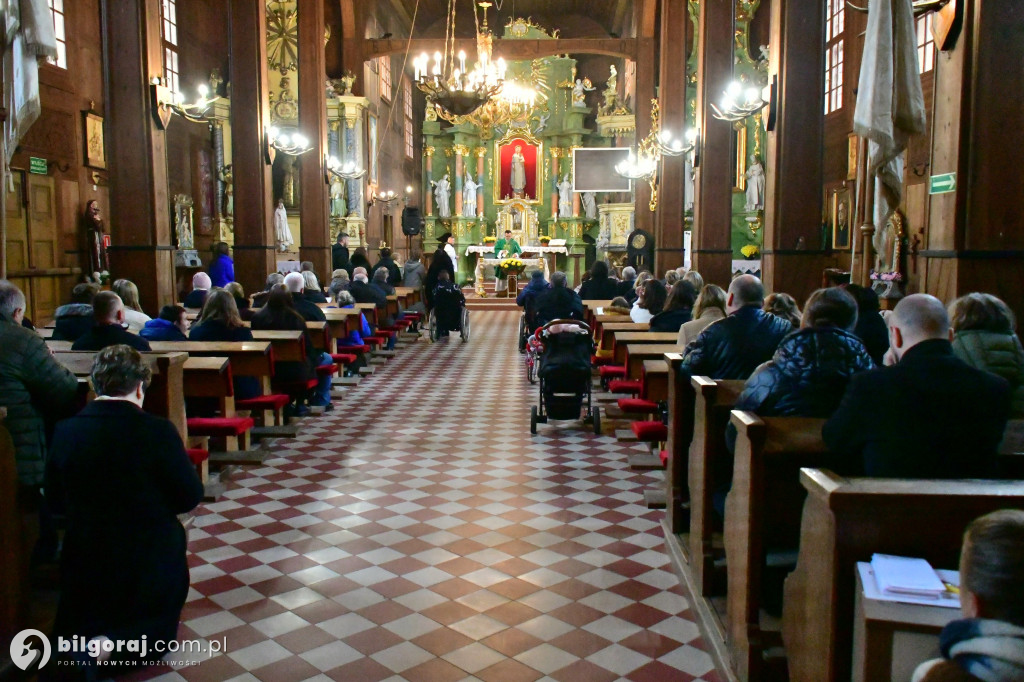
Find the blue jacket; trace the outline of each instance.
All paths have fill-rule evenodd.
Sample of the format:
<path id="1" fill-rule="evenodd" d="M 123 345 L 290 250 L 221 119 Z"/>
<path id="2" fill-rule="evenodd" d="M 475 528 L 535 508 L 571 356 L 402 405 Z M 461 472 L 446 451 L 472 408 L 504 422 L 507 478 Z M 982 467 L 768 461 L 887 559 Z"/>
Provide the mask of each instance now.
<path id="1" fill-rule="evenodd" d="M 720 380 L 747 380 L 758 366 L 771 359 L 783 337 L 794 329 L 789 321 L 764 312 L 756 305 L 747 305 L 708 326 L 685 350 L 681 370 L 693 376 L 701 375 Z"/>
<path id="2" fill-rule="evenodd" d="M 143 338 L 149 341 L 160 342 L 183 341 L 188 341 L 187 337 L 181 332 L 175 324 L 167 320 L 158 318 L 149 320 L 139 334 Z"/>
<path id="3" fill-rule="evenodd" d="M 527 284 L 518 294 L 516 300 L 517 305 L 524 307 L 530 300 L 534 300 L 539 296 L 548 290 L 549 286 L 547 282 L 541 277 L 532 277 Z"/>
<path id="4" fill-rule="evenodd" d="M 221 254 L 217 256 L 211 264 L 209 272 L 213 287 L 224 287 L 226 284 L 235 280 L 233 261 L 229 256 Z"/>

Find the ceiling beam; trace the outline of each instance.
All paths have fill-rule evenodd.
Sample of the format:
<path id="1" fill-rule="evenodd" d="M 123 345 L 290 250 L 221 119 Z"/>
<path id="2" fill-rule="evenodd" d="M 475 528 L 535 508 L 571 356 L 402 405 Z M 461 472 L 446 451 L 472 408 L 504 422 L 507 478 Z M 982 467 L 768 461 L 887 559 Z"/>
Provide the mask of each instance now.
<path id="1" fill-rule="evenodd" d="M 591 38 L 571 38 L 569 39 L 545 39 L 535 40 L 513 39 L 494 39 L 493 44 L 493 58 L 502 57 L 509 61 L 521 61 L 563 54 L 601 54 L 631 58 L 635 59 L 636 43 L 635 39 Z M 371 59 L 379 56 L 404 52 L 409 45 L 411 58 L 423 52 L 430 54 L 445 50 L 444 38 L 436 39 L 414 39 L 410 41 L 403 39 L 375 40 L 366 40 L 362 52 L 365 59 Z M 455 51 L 464 50 L 469 54 L 476 54 L 476 39 L 467 38 L 455 40 Z"/>

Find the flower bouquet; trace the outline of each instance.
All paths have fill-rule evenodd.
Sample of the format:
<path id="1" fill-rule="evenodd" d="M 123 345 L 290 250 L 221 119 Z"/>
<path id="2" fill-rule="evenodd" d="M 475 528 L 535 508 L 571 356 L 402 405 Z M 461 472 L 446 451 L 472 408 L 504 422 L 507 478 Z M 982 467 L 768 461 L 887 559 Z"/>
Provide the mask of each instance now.
<path id="1" fill-rule="evenodd" d="M 759 254 L 759 248 L 755 245 L 749 244 L 740 248 L 740 252 L 746 259 L 755 259 Z"/>
<path id="2" fill-rule="evenodd" d="M 551 240 L 551 237 L 547 235 L 543 235 L 539 237 L 539 241 L 542 246 L 548 246 Z"/>
<path id="3" fill-rule="evenodd" d="M 499 266 L 504 276 L 521 274 L 525 269 L 525 265 L 523 261 L 517 258 L 505 258 L 500 262 Z"/>
<path id="4" fill-rule="evenodd" d="M 482 242 L 485 245 L 492 245 L 496 243 L 496 237 L 492 236 L 484 236 Z"/>
<path id="5" fill-rule="evenodd" d="M 109 284 L 110 280 L 110 273 L 106 269 L 101 272 L 95 272 L 91 275 L 85 278 L 87 283 L 103 286 Z"/>
<path id="6" fill-rule="evenodd" d="M 902 274 L 899 272 L 884 272 L 880 273 L 872 270 L 869 276 L 870 279 L 874 281 L 889 282 L 897 282 L 902 281 Z"/>

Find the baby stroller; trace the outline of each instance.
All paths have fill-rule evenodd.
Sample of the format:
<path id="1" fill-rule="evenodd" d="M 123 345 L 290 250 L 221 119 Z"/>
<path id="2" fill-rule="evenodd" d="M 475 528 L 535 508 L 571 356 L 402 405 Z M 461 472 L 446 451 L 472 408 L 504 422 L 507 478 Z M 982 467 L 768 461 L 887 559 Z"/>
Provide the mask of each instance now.
<path id="1" fill-rule="evenodd" d="M 433 296 L 433 303 L 428 320 L 430 339 L 433 342 L 453 331 L 458 331 L 463 342 L 468 342 L 470 334 L 469 314 L 465 304 L 465 299 L 458 287 L 452 286 L 450 288 L 438 287 Z"/>
<path id="2" fill-rule="evenodd" d="M 583 419 L 584 423 L 590 422 L 595 434 L 600 434 L 600 410 L 591 404 L 591 356 L 593 352 L 593 343 L 589 326 L 576 320 L 563 319 L 551 321 L 533 335 L 544 345 L 539 357 L 537 375 L 540 380 L 538 405 L 531 407 L 531 434 L 537 434 L 537 423 L 547 423 L 549 418 L 560 420 L 574 420 L 580 418 L 585 397 L 586 409 Z"/>

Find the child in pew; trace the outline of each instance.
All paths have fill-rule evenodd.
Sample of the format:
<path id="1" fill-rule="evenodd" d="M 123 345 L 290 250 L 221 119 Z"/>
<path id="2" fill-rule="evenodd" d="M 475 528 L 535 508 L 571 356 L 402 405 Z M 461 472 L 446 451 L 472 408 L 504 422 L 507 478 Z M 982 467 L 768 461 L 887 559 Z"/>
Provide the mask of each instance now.
<path id="1" fill-rule="evenodd" d="M 1019 682 L 1024 680 L 1024 510 L 1002 510 L 988 514 L 973 521 L 965 532 L 960 563 L 960 600 L 964 619 L 951 621 L 940 634 L 940 647 L 943 658 L 922 663 L 913 674 L 912 682 Z"/>

